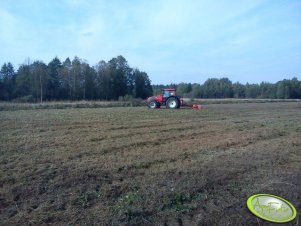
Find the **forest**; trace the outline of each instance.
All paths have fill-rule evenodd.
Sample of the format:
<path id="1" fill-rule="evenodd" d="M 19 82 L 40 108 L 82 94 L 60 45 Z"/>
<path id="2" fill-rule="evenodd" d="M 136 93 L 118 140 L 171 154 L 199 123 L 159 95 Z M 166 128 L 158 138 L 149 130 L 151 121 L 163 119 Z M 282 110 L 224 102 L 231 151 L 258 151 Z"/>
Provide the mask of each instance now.
<path id="1" fill-rule="evenodd" d="M 131 68 L 124 57 L 118 56 L 107 62 L 102 60 L 92 68 L 85 60 L 75 57 L 72 61 L 68 58 L 62 62 L 56 57 L 46 65 L 43 61 L 28 62 L 20 65 L 15 73 L 12 63 L 5 63 L 2 67 L 0 73 L 0 100 L 9 101 L 13 100 L 19 102 L 39 102 L 57 100 L 114 100 L 131 97 L 144 99 L 148 96 L 152 95 L 152 89 L 150 80 L 147 73 L 143 72 L 136 68 Z"/>
<path id="2" fill-rule="evenodd" d="M 285 79 L 276 83 L 262 82 L 259 84 L 242 84 L 238 82 L 233 83 L 227 78 L 210 78 L 205 81 L 204 84 L 199 84 L 195 83 L 193 84 L 189 83 L 171 84 L 167 86 L 163 85 L 153 85 L 153 89 L 155 93 L 159 93 L 162 88 L 172 86 L 177 88 L 177 94 L 182 97 L 195 98 L 250 98 L 273 99 L 301 99 L 301 82 L 295 77 L 291 79 Z"/>
<path id="3" fill-rule="evenodd" d="M 233 83 L 229 78 L 209 78 L 203 84 L 193 83 L 186 83 L 163 85 L 152 85 L 149 77 L 147 73 L 135 68 L 130 67 L 126 59 L 122 56 L 118 56 L 106 62 L 102 60 L 94 66 L 90 66 L 85 60 L 76 57 L 71 61 L 69 57 L 62 62 L 57 56 L 47 64 L 38 60 L 21 64 L 16 71 L 14 67 L 10 62 L 2 64 L 0 75 L 0 101 L 30 102 L 36 102 L 64 100 L 126 100 L 134 98 L 139 98 L 143 99 L 154 94 L 159 94 L 164 87 L 176 87 L 178 95 L 182 97 L 195 98 L 256 98 L 279 99 L 297 99 L 301 98 L 301 82 L 295 77 L 291 79 L 285 79 L 276 83 L 262 82 L 259 84 L 242 84 L 238 82 Z"/>

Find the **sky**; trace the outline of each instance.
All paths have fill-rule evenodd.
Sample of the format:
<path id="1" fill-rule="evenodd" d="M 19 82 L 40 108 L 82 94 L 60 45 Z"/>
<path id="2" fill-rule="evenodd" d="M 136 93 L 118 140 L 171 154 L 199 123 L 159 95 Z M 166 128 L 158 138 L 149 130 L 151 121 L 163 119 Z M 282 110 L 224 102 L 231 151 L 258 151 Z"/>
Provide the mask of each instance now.
<path id="1" fill-rule="evenodd" d="M 68 56 L 72 59 L 77 56 L 94 66 L 101 60 L 107 61 L 119 55 L 124 56 L 131 67 L 138 68 L 148 74 L 153 84 L 165 84 L 185 82 L 202 83 L 209 78 L 216 78 L 227 77 L 233 82 L 249 83 L 274 82 L 295 77 L 301 80 L 301 0 L 168 0 L 20 0 L 0 0 L 0 64 L 11 62 L 16 69 L 29 58 L 33 61 L 41 60 L 48 64 L 56 55 L 63 62 Z"/>

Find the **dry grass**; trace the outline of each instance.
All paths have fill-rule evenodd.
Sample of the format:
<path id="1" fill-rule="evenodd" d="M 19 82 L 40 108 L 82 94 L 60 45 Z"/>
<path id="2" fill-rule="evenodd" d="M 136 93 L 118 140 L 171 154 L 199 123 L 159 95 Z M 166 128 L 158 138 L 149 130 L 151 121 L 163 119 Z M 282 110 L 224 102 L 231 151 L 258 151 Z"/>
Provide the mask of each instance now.
<path id="1" fill-rule="evenodd" d="M 100 108 L 123 107 L 133 107 L 144 106 L 146 105 L 145 100 L 139 99 L 130 99 L 132 100 L 124 101 L 83 101 L 85 100 L 79 101 L 46 101 L 42 103 L 32 103 L 10 102 L 6 102 L 0 101 L 0 111 L 30 110 L 43 109 L 56 109 L 79 108 Z M 249 103 L 264 103 L 287 102 L 301 102 L 301 99 L 239 99 L 235 98 L 215 99 L 198 99 L 182 98 L 184 101 L 184 107 L 191 107 L 192 104 L 203 104 L 201 105 L 214 104 Z"/>
<path id="2" fill-rule="evenodd" d="M 230 104 L 207 105 L 201 110 L 182 109 L 178 110 L 157 109 L 152 111 L 145 107 L 129 108 L 86 108 L 4 111 L 0 112 L 0 151 L 1 155 L 0 196 L 1 225 L 45 225 L 49 224 L 62 225 L 180 225 L 271 225 L 266 222 L 259 220 L 249 213 L 245 204 L 247 198 L 254 193 L 269 193 L 281 196 L 291 201 L 300 213 L 301 205 L 301 139 L 301 102 L 294 103 Z M 287 225 L 297 225 L 297 220 Z"/>
<path id="3" fill-rule="evenodd" d="M 4 111 L 25 110 L 46 109 L 56 109 L 77 108 L 98 108 L 125 107 L 129 107 L 144 106 L 145 104 L 144 100 L 138 99 L 133 99 L 129 101 L 53 101 L 47 102 L 47 101 L 40 103 L 28 103 L 6 102 L 0 102 L 0 111 Z"/>

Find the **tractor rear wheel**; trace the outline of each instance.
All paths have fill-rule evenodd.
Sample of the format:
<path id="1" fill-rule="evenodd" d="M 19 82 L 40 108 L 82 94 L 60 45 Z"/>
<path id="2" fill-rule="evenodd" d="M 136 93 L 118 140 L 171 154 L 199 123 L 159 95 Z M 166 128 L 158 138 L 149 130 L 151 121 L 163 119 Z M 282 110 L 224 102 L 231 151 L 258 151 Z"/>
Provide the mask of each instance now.
<path id="1" fill-rule="evenodd" d="M 157 108 L 158 104 L 156 101 L 152 101 L 148 103 L 148 107 L 152 109 L 153 109 Z"/>
<path id="2" fill-rule="evenodd" d="M 167 101 L 166 103 L 166 107 L 170 109 L 175 109 L 180 107 L 180 103 L 178 99 L 174 97 L 170 97 Z"/>

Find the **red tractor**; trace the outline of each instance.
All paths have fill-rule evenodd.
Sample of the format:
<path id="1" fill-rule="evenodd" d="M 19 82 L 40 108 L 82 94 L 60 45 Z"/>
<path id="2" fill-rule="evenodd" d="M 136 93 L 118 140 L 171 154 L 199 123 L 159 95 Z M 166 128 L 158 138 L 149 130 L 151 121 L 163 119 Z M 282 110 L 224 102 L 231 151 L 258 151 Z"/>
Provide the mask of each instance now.
<path id="1" fill-rule="evenodd" d="M 180 107 L 183 103 L 183 101 L 177 96 L 176 95 L 176 89 L 174 88 L 164 88 L 162 91 L 162 95 L 154 96 L 147 98 L 147 101 L 146 101 L 149 108 L 153 109 L 158 108 L 160 108 L 161 105 L 166 105 L 166 108 L 175 109 L 180 108 Z"/>

